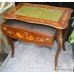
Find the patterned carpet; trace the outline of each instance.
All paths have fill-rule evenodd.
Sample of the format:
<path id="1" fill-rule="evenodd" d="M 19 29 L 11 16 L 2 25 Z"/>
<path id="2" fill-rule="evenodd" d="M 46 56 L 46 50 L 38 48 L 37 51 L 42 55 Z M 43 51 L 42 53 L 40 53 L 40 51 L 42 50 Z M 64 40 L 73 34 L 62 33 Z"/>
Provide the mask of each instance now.
<path id="1" fill-rule="evenodd" d="M 51 50 L 49 47 L 43 46 L 37 46 L 33 44 L 29 43 L 19 42 L 21 41 L 15 41 L 15 54 L 14 58 L 12 58 L 9 56 L 6 62 L 1 71 L 4 72 L 52 72 L 56 71 L 54 69 L 54 59 L 55 53 L 57 49 L 57 45 L 55 41 L 54 44 Z M 61 72 L 72 72 L 73 70 L 74 62 L 73 64 L 72 53 L 71 45 L 70 47 L 68 42 L 66 42 L 65 46 L 66 44 L 66 51 L 63 51 L 62 49 L 60 56 L 59 55 L 58 66 L 58 71 Z"/>

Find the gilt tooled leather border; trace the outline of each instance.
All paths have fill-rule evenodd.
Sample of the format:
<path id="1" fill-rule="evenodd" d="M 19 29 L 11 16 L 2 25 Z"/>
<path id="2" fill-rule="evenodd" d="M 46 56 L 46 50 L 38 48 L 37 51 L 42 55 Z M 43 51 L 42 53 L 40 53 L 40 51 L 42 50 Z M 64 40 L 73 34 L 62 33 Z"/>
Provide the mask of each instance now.
<path id="1" fill-rule="evenodd" d="M 18 5 L 14 8 L 13 8 L 4 14 L 4 19 L 13 19 L 20 20 L 26 22 L 32 23 L 41 24 L 54 27 L 55 28 L 59 29 L 63 29 L 67 28 L 69 19 L 70 19 L 71 15 L 71 14 L 73 11 L 73 10 L 69 8 L 57 7 L 45 5 L 40 4 L 42 5 L 38 4 L 34 4 L 26 3 L 21 3 Z M 43 8 L 47 8 L 48 9 L 49 8 L 61 10 L 63 11 L 63 13 L 59 21 L 57 22 L 49 20 L 47 20 L 36 18 L 23 16 L 18 15 L 14 15 L 14 12 L 20 8 L 23 4 L 29 6 L 34 6 Z"/>

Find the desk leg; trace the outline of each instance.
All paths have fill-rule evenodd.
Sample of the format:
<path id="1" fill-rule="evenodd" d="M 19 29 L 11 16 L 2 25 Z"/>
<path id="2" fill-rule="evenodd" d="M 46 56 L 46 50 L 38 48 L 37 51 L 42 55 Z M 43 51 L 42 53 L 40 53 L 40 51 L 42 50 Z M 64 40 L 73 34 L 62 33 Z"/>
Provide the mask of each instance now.
<path id="1" fill-rule="evenodd" d="M 57 33 L 58 31 L 57 36 L 57 41 L 58 47 L 55 57 L 55 70 L 57 70 L 57 64 L 59 55 L 62 49 L 63 42 L 62 35 L 62 30 L 58 30 Z"/>
<path id="2" fill-rule="evenodd" d="M 2 39 L 0 39 L 0 57 L 2 54 L 2 49 L 1 45 L 2 43 Z"/>
<path id="3" fill-rule="evenodd" d="M 10 37 L 6 35 L 7 38 L 12 48 L 11 51 L 12 49 L 12 57 L 14 57 L 14 45 L 13 41 Z"/>
<path id="4" fill-rule="evenodd" d="M 65 51 L 66 50 L 65 47 L 65 40 L 66 40 L 69 28 L 68 26 L 64 31 L 63 42 L 63 50 Z"/>
<path id="5" fill-rule="evenodd" d="M 2 45 L 1 47 L 2 43 L 2 39 L 0 39 L 0 57 L 2 57 Z"/>

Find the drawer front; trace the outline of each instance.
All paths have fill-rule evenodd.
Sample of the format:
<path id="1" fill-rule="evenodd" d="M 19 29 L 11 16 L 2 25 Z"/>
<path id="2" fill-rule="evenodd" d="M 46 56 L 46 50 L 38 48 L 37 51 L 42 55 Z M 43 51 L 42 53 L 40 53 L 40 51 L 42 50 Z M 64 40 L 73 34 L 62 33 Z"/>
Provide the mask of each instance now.
<path id="1" fill-rule="evenodd" d="M 6 25 L 3 25 L 2 27 L 3 31 L 7 36 L 8 34 L 11 38 L 18 39 L 24 41 L 33 42 L 37 44 L 38 44 L 42 45 L 40 44 L 45 45 L 52 46 L 53 42 L 53 38 L 55 38 L 53 36 L 49 37 L 51 36 L 45 36 L 47 35 L 40 34 L 36 32 L 29 31 L 25 29 L 18 28 L 14 28 L 10 26 Z"/>

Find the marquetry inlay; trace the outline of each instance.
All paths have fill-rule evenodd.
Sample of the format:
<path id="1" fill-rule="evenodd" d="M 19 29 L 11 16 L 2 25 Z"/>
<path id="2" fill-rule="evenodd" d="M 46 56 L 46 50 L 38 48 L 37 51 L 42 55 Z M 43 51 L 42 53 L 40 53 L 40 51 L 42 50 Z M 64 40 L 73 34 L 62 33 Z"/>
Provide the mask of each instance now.
<path id="1" fill-rule="evenodd" d="M 34 37 L 30 35 L 29 37 L 28 35 L 28 40 L 30 41 L 34 40 Z"/>
<path id="2" fill-rule="evenodd" d="M 6 30 L 6 27 L 2 28 L 5 30 Z"/>
<path id="3" fill-rule="evenodd" d="M 42 38 L 38 41 L 43 42 L 43 38 Z"/>
<path id="4" fill-rule="evenodd" d="M 24 37 L 18 32 L 15 34 L 20 38 Z"/>

